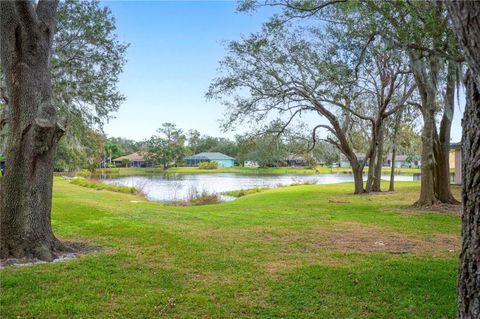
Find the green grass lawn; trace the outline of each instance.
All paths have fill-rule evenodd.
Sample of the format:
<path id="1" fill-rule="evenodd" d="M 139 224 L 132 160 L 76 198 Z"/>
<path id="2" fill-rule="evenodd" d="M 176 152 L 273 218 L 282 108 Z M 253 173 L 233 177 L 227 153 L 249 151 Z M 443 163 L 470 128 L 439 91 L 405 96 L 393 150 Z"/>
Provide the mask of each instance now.
<path id="1" fill-rule="evenodd" d="M 351 174 L 352 172 L 350 168 L 338 168 L 323 167 L 319 166 L 315 168 L 293 167 L 252 168 L 243 167 L 235 166 L 237 167 L 220 167 L 216 169 L 207 170 L 196 167 L 176 167 L 165 170 L 162 168 L 125 168 L 103 169 L 98 169 L 96 173 L 100 174 L 102 173 L 124 175 L 145 175 L 171 173 L 193 174 L 196 173 L 228 173 L 251 174 L 256 174 L 260 175 L 265 174 Z M 420 169 L 414 168 L 402 168 L 400 169 L 395 169 L 396 175 L 411 175 L 420 173 Z M 384 168 L 381 174 L 389 175 L 391 170 L 388 168 Z M 367 174 L 368 168 L 365 171 Z"/>
<path id="2" fill-rule="evenodd" d="M 85 242 L 101 247 L 100 251 L 61 263 L 43 264 L 27 267 L 10 267 L 0 271 L 0 318 L 321 318 L 454 318 L 456 310 L 456 277 L 459 249 L 460 217 L 453 213 L 421 212 L 405 209 L 418 197 L 419 183 L 398 183 L 398 193 L 362 196 L 351 196 L 352 184 L 292 186 L 259 192 L 228 203 L 206 206 L 178 207 L 149 202 L 131 202 L 143 199 L 132 195 L 82 187 L 57 178 L 54 183 L 53 222 L 55 232 L 61 239 Z"/>

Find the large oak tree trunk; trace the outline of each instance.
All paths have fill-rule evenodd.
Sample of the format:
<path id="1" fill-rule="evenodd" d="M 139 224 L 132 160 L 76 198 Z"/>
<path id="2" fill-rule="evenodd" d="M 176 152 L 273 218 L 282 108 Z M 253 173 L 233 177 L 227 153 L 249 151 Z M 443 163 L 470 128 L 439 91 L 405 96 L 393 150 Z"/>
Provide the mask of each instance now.
<path id="1" fill-rule="evenodd" d="M 435 134 L 434 152 L 435 156 L 434 175 L 435 184 L 434 185 L 434 190 L 438 200 L 443 203 L 458 204 L 458 201 L 453 196 L 450 185 L 450 172 L 449 159 L 450 137 L 451 120 L 447 119 L 446 116 L 443 116 L 440 127 L 440 132 L 438 136 Z"/>
<path id="2" fill-rule="evenodd" d="M 479 318 L 480 314 L 480 133 L 480 7 L 480 2 L 474 1 L 449 1 L 447 5 L 459 43 L 464 49 L 466 60 L 470 69 L 466 79 L 467 101 L 463 122 L 463 147 L 462 160 L 463 184 L 462 197 L 463 205 L 462 228 L 462 241 L 461 264 L 459 269 L 458 286 L 458 317 L 462 319 Z"/>
<path id="3" fill-rule="evenodd" d="M 355 163 L 351 163 L 353 175 L 354 177 L 354 194 L 360 194 L 365 193 L 364 185 L 363 180 L 363 166 L 358 163 L 353 162 Z"/>
<path id="4" fill-rule="evenodd" d="M 421 175 L 421 188 L 419 200 L 414 204 L 419 207 L 426 206 L 430 206 L 438 202 L 434 189 L 434 175 L 433 171 L 434 167 L 434 136 L 436 128 L 435 118 L 437 94 L 437 87 L 436 78 L 439 72 L 439 61 L 434 57 L 429 57 L 428 60 L 417 53 L 413 52 L 409 52 L 410 66 L 412 70 L 421 100 L 421 110 L 424 123 L 422 133 L 422 152 Z"/>
<path id="5" fill-rule="evenodd" d="M 4 68 L 8 95 L 7 114 L 8 135 L 6 155 L 7 169 L 2 181 L 0 208 L 0 257 L 33 258 L 52 260 L 56 250 L 63 248 L 52 232 L 50 215 L 51 211 L 53 175 L 53 161 L 57 143 L 64 131 L 57 121 L 56 112 L 52 102 L 50 71 L 50 62 L 52 41 L 54 30 L 54 16 L 57 3 L 52 1 L 40 1 L 35 8 L 31 1 L 18 2 L 0 1 L 0 49 L 1 61 Z"/>
<path id="6" fill-rule="evenodd" d="M 434 107 L 429 106 L 423 113 L 424 125 L 422 135 L 422 152 L 421 175 L 421 186 L 420 197 L 416 204 L 418 206 L 430 206 L 434 204 L 438 201 L 434 191 L 434 175 L 433 171 L 434 167 L 434 134 L 435 126 Z"/>
<path id="7" fill-rule="evenodd" d="M 462 164 L 463 188 L 462 195 L 463 205 L 462 228 L 462 239 L 461 264 L 459 269 L 458 286 L 459 318 L 480 318 L 480 133 L 480 93 L 472 78 L 471 73 L 467 77 L 467 105 L 464 113 L 463 128 L 463 143 Z"/>
<path id="8" fill-rule="evenodd" d="M 449 163 L 450 135 L 452 122 L 454 111 L 455 89 L 457 68 L 456 70 L 456 62 L 449 61 L 448 66 L 447 85 L 445 95 L 445 102 L 443 115 L 440 124 L 439 133 L 437 134 L 436 130 L 434 131 L 435 135 L 434 151 L 435 159 L 434 180 L 435 178 L 434 190 L 438 200 L 443 203 L 458 204 L 458 201 L 453 196 L 450 185 L 450 168 Z"/>

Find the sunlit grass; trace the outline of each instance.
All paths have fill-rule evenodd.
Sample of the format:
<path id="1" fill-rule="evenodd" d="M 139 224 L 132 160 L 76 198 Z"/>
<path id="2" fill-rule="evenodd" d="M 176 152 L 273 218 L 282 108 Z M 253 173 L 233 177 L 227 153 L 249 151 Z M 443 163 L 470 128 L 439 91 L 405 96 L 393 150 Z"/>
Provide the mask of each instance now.
<path id="1" fill-rule="evenodd" d="M 414 182 L 397 183 L 398 192 L 391 194 L 353 196 L 351 183 L 332 185 L 305 185 L 266 190 L 246 195 L 229 203 L 203 206 L 178 207 L 149 202 L 138 196 L 76 186 L 58 178 L 54 182 L 53 224 L 55 232 L 61 239 L 86 242 L 101 247 L 101 251 L 62 263 L 3 269 L 0 273 L 0 312 L 3 318 L 154 318 L 159 317 L 186 318 L 455 318 L 455 288 L 460 226 L 459 216 L 455 213 L 419 212 L 404 208 L 416 201 L 420 183 Z"/>

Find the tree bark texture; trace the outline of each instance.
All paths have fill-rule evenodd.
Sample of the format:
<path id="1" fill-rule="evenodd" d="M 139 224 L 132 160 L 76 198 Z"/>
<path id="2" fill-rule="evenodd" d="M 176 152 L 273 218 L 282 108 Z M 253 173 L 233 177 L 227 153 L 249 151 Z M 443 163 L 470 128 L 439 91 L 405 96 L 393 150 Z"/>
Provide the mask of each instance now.
<path id="1" fill-rule="evenodd" d="M 458 317 L 467 319 L 474 318 L 480 318 L 480 94 L 479 89 L 475 84 L 471 75 L 467 75 L 467 104 L 463 121 L 463 152 L 462 156 L 463 184 L 462 198 L 463 202 L 462 231 L 462 239 L 461 264 L 459 269 L 458 286 L 458 300 L 459 304 Z"/>
<path id="2" fill-rule="evenodd" d="M 422 134 L 422 152 L 421 175 L 421 187 L 419 200 L 414 204 L 419 207 L 426 206 L 431 206 L 439 201 L 435 194 L 434 183 L 434 174 L 433 172 L 435 163 L 434 152 L 434 138 L 436 127 L 435 118 L 437 94 L 436 79 L 438 75 L 438 68 L 439 62 L 433 57 L 429 57 L 429 64 L 423 58 L 414 52 L 410 52 L 409 55 L 410 64 L 415 80 L 421 100 L 421 109 L 424 124 Z"/>
<path id="3" fill-rule="evenodd" d="M 53 234 L 51 226 L 51 213 L 53 174 L 53 161 L 57 143 L 64 131 L 57 121 L 56 111 L 52 103 L 50 68 L 51 51 L 57 1 L 40 1 L 35 7 L 32 1 L 0 1 L 0 50 L 1 62 L 5 72 L 8 99 L 7 112 L 8 131 L 6 157 L 7 169 L 2 181 L 0 207 L 0 257 L 37 258 L 44 260 L 52 260 L 57 250 L 63 247 Z"/>
<path id="4" fill-rule="evenodd" d="M 464 50 L 469 69 L 466 79 L 467 104 L 465 109 L 463 121 L 463 130 L 462 169 L 463 174 L 462 189 L 463 214 L 462 219 L 462 249 L 460 257 L 461 261 L 458 280 L 458 318 L 465 319 L 480 318 L 480 133 L 480 7 L 480 2 L 474 1 L 450 1 L 446 3 L 459 42 Z"/>
<path id="5" fill-rule="evenodd" d="M 436 129 L 434 131 L 434 154 L 435 158 L 434 175 L 434 191 L 439 201 L 443 203 L 455 204 L 459 203 L 454 197 L 451 191 L 450 180 L 449 152 L 450 150 L 450 134 L 454 111 L 455 90 L 456 78 L 456 62 L 449 61 L 448 64 L 447 85 L 445 93 L 445 102 L 443 115 L 441 120 L 438 135 Z"/>
<path id="6" fill-rule="evenodd" d="M 359 165 L 358 163 L 353 163 L 352 167 L 352 171 L 354 176 L 354 194 L 360 194 L 365 193 L 364 185 L 363 180 L 363 165 Z"/>

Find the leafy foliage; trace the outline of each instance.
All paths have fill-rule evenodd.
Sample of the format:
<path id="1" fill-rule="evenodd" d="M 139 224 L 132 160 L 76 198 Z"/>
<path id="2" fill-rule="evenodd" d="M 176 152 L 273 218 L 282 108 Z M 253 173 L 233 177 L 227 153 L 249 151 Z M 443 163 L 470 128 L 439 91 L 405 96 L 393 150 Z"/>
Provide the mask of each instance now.
<path id="1" fill-rule="evenodd" d="M 186 137 L 181 129 L 177 128 L 175 124 L 171 123 L 163 123 L 161 127 L 157 131 L 158 135 L 151 137 L 147 144 L 148 153 L 147 154 L 148 159 L 161 164 L 166 168 L 171 165 L 179 164 L 183 159 L 186 153 L 186 146 L 185 148 Z"/>
<path id="2" fill-rule="evenodd" d="M 198 166 L 199 169 L 209 170 L 210 169 L 217 169 L 218 167 L 218 163 L 214 161 L 211 161 L 207 162 L 200 162 Z"/>
<path id="3" fill-rule="evenodd" d="M 57 29 L 54 39 L 54 46 L 52 60 L 52 81 L 55 103 L 62 114 L 68 118 L 80 116 L 87 126 L 100 125 L 109 118 L 111 113 L 117 111 L 124 98 L 118 91 L 116 86 L 120 74 L 126 61 L 125 54 L 128 46 L 118 40 L 115 31 L 115 20 L 110 10 L 106 7 L 101 7 L 99 1 L 82 1 L 68 0 L 60 2 L 57 12 Z"/>

